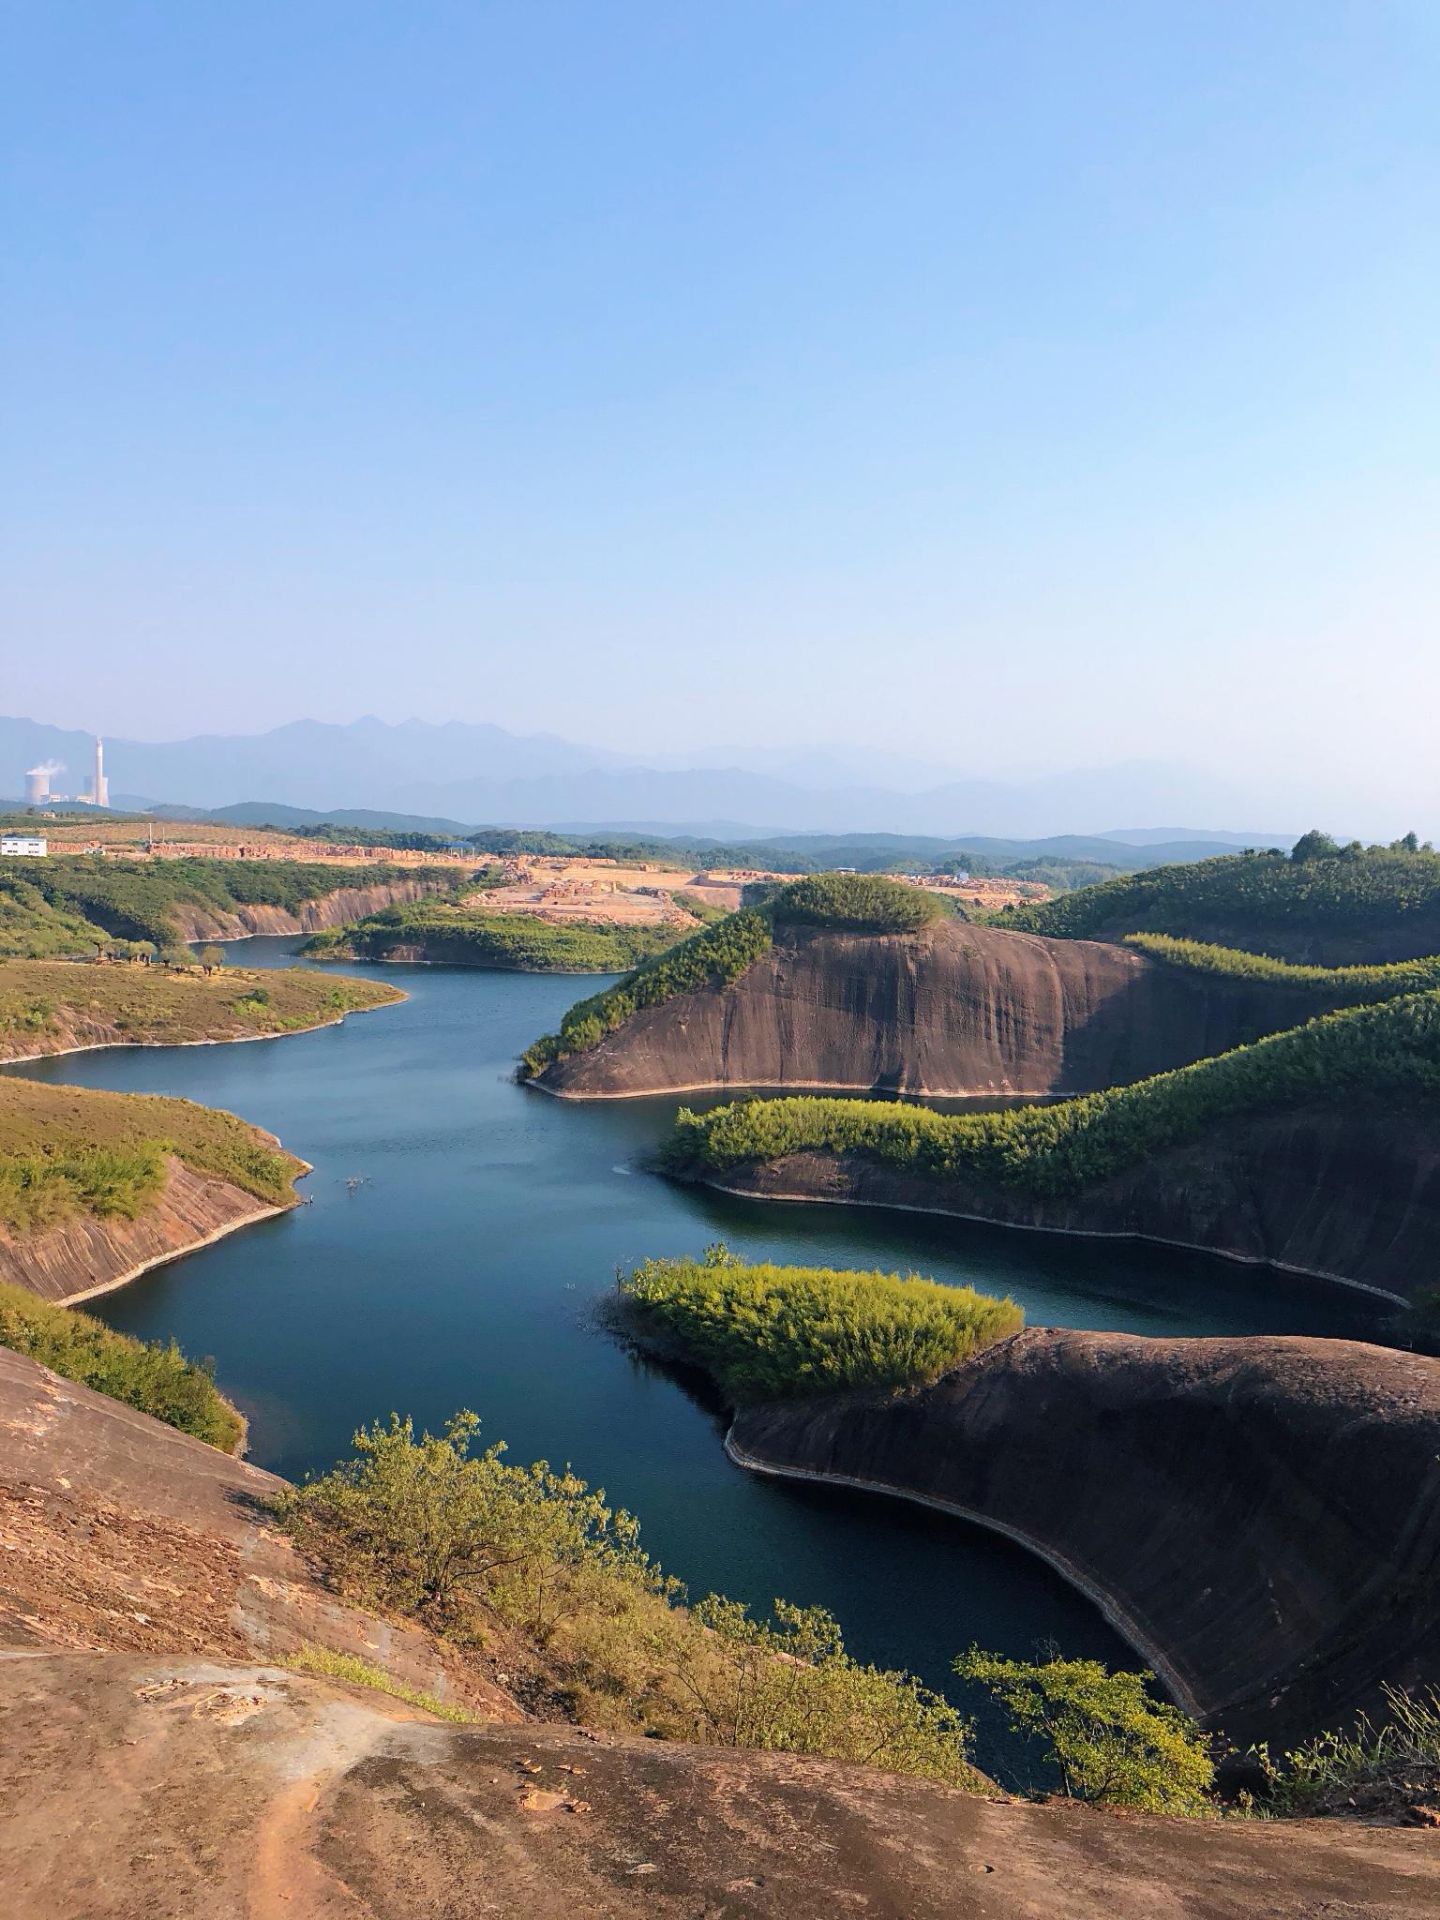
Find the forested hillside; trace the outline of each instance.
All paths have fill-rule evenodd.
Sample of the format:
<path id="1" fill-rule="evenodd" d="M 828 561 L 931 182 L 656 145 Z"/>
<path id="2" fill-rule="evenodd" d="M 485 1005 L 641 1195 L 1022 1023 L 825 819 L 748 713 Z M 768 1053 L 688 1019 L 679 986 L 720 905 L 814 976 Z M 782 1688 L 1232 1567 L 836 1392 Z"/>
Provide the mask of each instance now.
<path id="1" fill-rule="evenodd" d="M 1325 962 L 1400 960 L 1440 951 L 1440 856 L 1411 836 L 1387 846 L 1339 845 L 1313 832 L 1297 843 L 1292 853 L 1253 852 L 1123 876 L 1047 902 L 1002 909 L 992 923 L 1011 929 L 1063 938 L 1114 939 L 1136 932 L 1161 933 L 1230 946 L 1250 947 L 1284 958 Z"/>

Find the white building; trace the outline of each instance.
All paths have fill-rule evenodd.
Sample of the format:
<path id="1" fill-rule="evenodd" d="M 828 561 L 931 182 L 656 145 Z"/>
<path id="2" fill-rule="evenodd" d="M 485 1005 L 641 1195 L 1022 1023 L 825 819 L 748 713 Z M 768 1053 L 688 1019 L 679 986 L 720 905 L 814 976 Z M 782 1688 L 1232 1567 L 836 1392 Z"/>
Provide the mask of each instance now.
<path id="1" fill-rule="evenodd" d="M 46 836 L 14 833 L 0 834 L 0 857 L 46 857 L 48 853 L 48 842 Z"/>

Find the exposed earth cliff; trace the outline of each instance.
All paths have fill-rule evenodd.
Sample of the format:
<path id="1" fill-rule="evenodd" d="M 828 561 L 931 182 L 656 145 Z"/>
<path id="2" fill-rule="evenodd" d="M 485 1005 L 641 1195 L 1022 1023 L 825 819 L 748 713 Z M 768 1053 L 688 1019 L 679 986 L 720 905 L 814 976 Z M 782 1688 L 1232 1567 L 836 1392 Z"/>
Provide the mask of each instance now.
<path id="1" fill-rule="evenodd" d="M 943 1096 L 1077 1093 L 1132 1081 L 1223 1051 L 1306 1018 L 1315 1011 L 1314 998 L 1267 982 L 1187 974 L 1128 947 L 1081 940 L 1057 940 L 941 920 L 911 934 L 868 934 L 794 928 L 777 929 L 774 945 L 728 985 L 687 993 L 639 1010 L 597 1044 L 546 1066 L 537 1083 L 558 1094 L 594 1098 L 720 1087 L 874 1089 Z"/>
<path id="2" fill-rule="evenodd" d="M 411 903 L 449 889 L 444 881 L 418 879 L 339 889 L 321 898 L 303 901 L 293 910 L 278 905 L 241 903 L 232 910 L 213 909 L 187 901 L 177 901 L 173 910 L 180 937 L 189 942 L 239 939 L 255 935 L 293 935 L 342 926 L 386 908 Z"/>
<path id="3" fill-rule="evenodd" d="M 1002 1342 L 930 1387 L 906 1396 L 856 1395 L 742 1409 L 727 1445 L 746 1467 L 876 1488 L 963 1512 L 1026 1542 L 1097 1598 L 1187 1705 L 1238 1741 L 1303 1737 L 1378 1703 L 1383 1685 L 1430 1684 L 1440 1667 L 1440 1362 L 1358 1343 L 1292 1338 L 1153 1340 L 1123 1335 L 1034 1329 Z"/>
<path id="4" fill-rule="evenodd" d="M 468 1913 L 574 1920 L 574 1916 L 823 1920 L 850 1910 L 898 1920 L 968 1920 L 968 1916 L 1148 1920 L 1161 1913 L 1225 1920 L 1349 1913 L 1417 1920 L 1433 1912 L 1438 1863 L 1433 1834 L 1336 1822 L 1221 1823 L 1106 1816 L 1075 1805 L 1021 1805 L 823 1761 L 632 1740 L 525 1721 L 513 1701 L 425 1633 L 339 1603 L 267 1522 L 262 1505 L 278 1481 L 0 1350 L 0 1650 L 0 1705 L 8 1732 L 0 1756 L 0 1865 L 10 1906 L 29 1920 L 279 1920 L 440 1920 Z M 309 1645 L 350 1653 L 477 1714 L 480 1724 L 457 1728 L 373 1689 L 331 1684 L 276 1664 Z M 86 1783 L 84 1820 L 76 1820 L 76 1782 Z"/>

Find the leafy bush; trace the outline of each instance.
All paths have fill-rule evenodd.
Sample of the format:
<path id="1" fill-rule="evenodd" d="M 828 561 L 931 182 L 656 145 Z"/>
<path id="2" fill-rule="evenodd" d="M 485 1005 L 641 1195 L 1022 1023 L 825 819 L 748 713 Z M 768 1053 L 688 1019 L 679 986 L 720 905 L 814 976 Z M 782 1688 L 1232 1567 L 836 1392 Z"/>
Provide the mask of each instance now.
<path id="1" fill-rule="evenodd" d="M 1013 1731 L 1042 1740 L 1067 1796 L 1102 1805 L 1131 1807 L 1157 1813 L 1194 1815 L 1207 1812 L 1214 1771 L 1199 1726 L 1178 1708 L 1156 1700 L 1148 1690 L 1153 1673 L 1109 1672 L 1100 1661 L 1055 1659 L 1030 1664 L 973 1648 L 954 1663 L 958 1676 L 985 1686 L 1009 1712 Z"/>
<path id="2" fill-rule="evenodd" d="M 1063 938 L 1109 938 L 1140 930 L 1192 937 L 1252 938 L 1257 945 L 1283 945 L 1299 936 L 1402 934 L 1409 928 L 1440 934 L 1440 854 L 1399 843 L 1389 847 L 1354 847 L 1287 856 L 1277 851 L 1235 855 L 1132 873 L 1046 902 L 1002 909 L 993 923 L 1022 931 Z"/>
<path id="3" fill-rule="evenodd" d="M 188 1362 L 175 1344 L 146 1343 L 114 1331 L 89 1315 L 41 1300 L 19 1286 L 0 1282 L 0 1344 L 30 1357 L 64 1377 L 92 1388 L 228 1452 L 235 1452 L 244 1438 L 244 1420 L 216 1388 L 209 1363 Z"/>
<path id="4" fill-rule="evenodd" d="M 160 1143 L 148 1142 L 126 1149 L 103 1147 L 71 1147 L 50 1155 L 10 1156 L 0 1159 L 0 1226 L 22 1233 L 59 1225 L 80 1212 L 101 1218 L 120 1217 L 133 1220 L 161 1191 L 165 1183 L 165 1154 Z"/>
<path id="5" fill-rule="evenodd" d="M 1012 1302 L 899 1274 L 744 1264 L 718 1244 L 701 1260 L 649 1260 L 618 1281 L 618 1313 L 621 1324 L 638 1338 L 703 1367 L 734 1402 L 864 1388 L 901 1389 L 931 1382 L 960 1364 L 982 1347 L 1023 1327 L 1023 1311 Z"/>
<path id="6" fill-rule="evenodd" d="M 692 1612 L 683 1606 L 681 1589 L 641 1551 L 636 1522 L 567 1470 L 506 1466 L 500 1445 L 475 1453 L 478 1420 L 462 1412 L 436 1437 L 394 1417 L 356 1435 L 354 1458 L 279 1500 L 280 1519 L 345 1591 L 416 1616 L 467 1647 L 507 1633 L 507 1663 L 534 1660 L 528 1690 L 597 1724 L 660 1736 L 840 1757 L 966 1786 L 975 1784 L 965 1722 L 953 1708 L 909 1677 L 853 1662 L 830 1615 L 776 1603 L 771 1622 L 757 1622 L 735 1603 L 711 1596 Z"/>
<path id="7" fill-rule="evenodd" d="M 782 887 L 768 905 L 774 925 L 801 925 L 876 934 L 913 932 L 948 913 L 945 903 L 936 895 L 880 875 L 830 872 L 810 876 Z"/>
<path id="8" fill-rule="evenodd" d="M 963 1175 L 991 1178 L 1046 1195 L 1078 1191 L 1167 1148 L 1199 1138 L 1217 1123 L 1258 1113 L 1365 1098 L 1434 1100 L 1440 1096 L 1440 990 L 1328 1015 L 1229 1052 L 1138 1083 L 1056 1103 L 982 1114 L 952 1115 L 901 1103 L 802 1097 L 739 1102 L 698 1115 L 682 1108 L 665 1158 L 672 1171 L 718 1171 L 800 1152 L 855 1153 L 936 1181 Z"/>

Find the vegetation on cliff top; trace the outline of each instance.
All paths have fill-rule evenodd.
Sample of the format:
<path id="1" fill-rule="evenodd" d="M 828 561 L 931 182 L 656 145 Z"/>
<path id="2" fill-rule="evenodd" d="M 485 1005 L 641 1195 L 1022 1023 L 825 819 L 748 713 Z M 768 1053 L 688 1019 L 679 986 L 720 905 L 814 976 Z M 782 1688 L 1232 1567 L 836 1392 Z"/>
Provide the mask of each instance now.
<path id="1" fill-rule="evenodd" d="M 183 911 L 225 915 L 247 905 L 271 906 L 292 912 L 341 890 L 417 881 L 415 870 L 375 864 L 341 866 L 278 860 L 241 861 L 194 858 L 152 861 L 69 855 L 63 857 L 6 860 L 0 873 L 0 956 L 50 957 L 89 952 L 115 938 L 150 942 L 164 950 L 180 940 Z M 459 876 L 426 871 L 423 882 L 442 890 L 460 884 Z"/>
<path id="2" fill-rule="evenodd" d="M 78 1215 L 133 1218 L 160 1197 L 164 1185 L 164 1159 L 172 1153 L 195 1172 L 220 1179 L 275 1207 L 294 1204 L 293 1182 L 304 1166 L 267 1136 L 231 1114 L 178 1099 L 57 1086 L 7 1075 L 0 1078 L 0 1227 L 18 1235 L 57 1226 Z"/>
<path id="3" fill-rule="evenodd" d="M 981 1114 L 945 1114 L 903 1103 L 801 1097 L 737 1102 L 700 1115 L 681 1109 L 666 1160 L 674 1172 L 716 1172 L 804 1152 L 863 1155 L 902 1171 L 938 1181 L 963 1175 L 993 1179 L 1040 1194 L 1071 1194 L 1170 1147 L 1193 1141 L 1217 1123 L 1304 1105 L 1371 1098 L 1436 1100 L 1440 1095 L 1440 990 L 1326 1015 L 1295 1028 L 1149 1080 L 1056 1103 Z"/>
<path id="4" fill-rule="evenodd" d="M 324 1024 L 349 1013 L 396 1002 L 404 996 L 382 981 L 320 976 L 303 970 L 226 970 L 209 974 L 149 966 L 13 960 L 0 967 L 0 1059 L 22 1058 L 82 1045 L 114 1043 L 178 1044 L 291 1033 Z"/>
<path id="5" fill-rule="evenodd" d="M 745 908 L 694 933 L 657 958 L 643 963 L 616 985 L 568 1010 L 558 1033 L 538 1039 L 522 1056 L 522 1073 L 533 1077 L 555 1062 L 595 1046 L 641 1008 L 657 1005 L 686 993 L 726 987 L 772 948 L 775 927 L 800 927 L 865 934 L 909 933 L 952 911 L 943 901 L 914 887 L 873 875 L 829 873 L 812 876 L 777 888 L 762 904 Z"/>
<path id="6" fill-rule="evenodd" d="M 1239 939 L 1284 945 L 1299 937 L 1404 935 L 1411 929 L 1426 939 L 1433 927 L 1440 949 L 1440 854 L 1417 844 L 1413 835 L 1386 847 L 1339 846 L 1318 834 L 1307 834 L 1288 855 L 1272 850 L 1156 868 L 1116 878 L 1047 902 L 1001 909 L 992 922 L 1007 928 L 1061 938 L 1112 938 L 1135 932 L 1161 932 L 1183 937 Z"/>
<path id="7" fill-rule="evenodd" d="M 1161 934 L 1136 933 L 1127 935 L 1124 943 L 1168 965 L 1214 978 L 1252 981 L 1267 986 L 1294 988 L 1327 1008 L 1372 1003 L 1399 995 L 1440 988 L 1440 956 L 1380 964 L 1331 967 L 1292 963 L 1262 954 Z"/>
<path id="8" fill-rule="evenodd" d="M 701 1367 L 734 1404 L 853 1389 L 903 1390 L 930 1383 L 969 1359 L 980 1349 L 1023 1328 L 1024 1314 L 1014 1303 L 914 1276 L 744 1263 L 718 1244 L 701 1259 L 657 1259 L 644 1262 L 617 1282 L 615 1322 L 641 1345 Z"/>
<path id="9" fill-rule="evenodd" d="M 729 1746 L 826 1755 L 965 1786 L 978 1785 L 968 1754 L 969 1726 L 955 1708 L 908 1676 L 852 1660 L 830 1614 L 776 1602 L 769 1619 L 757 1620 L 738 1604 L 712 1595 L 688 1609 L 681 1588 L 642 1551 L 637 1522 L 572 1473 L 548 1465 L 508 1466 L 498 1445 L 476 1453 L 477 1419 L 462 1412 L 436 1437 L 396 1418 L 355 1435 L 355 1455 L 330 1473 L 281 1497 L 280 1518 L 344 1591 L 372 1605 L 405 1612 L 468 1648 L 504 1639 L 518 1692 L 600 1728 Z"/>
<path id="10" fill-rule="evenodd" d="M 42 1301 L 21 1287 L 0 1281 L 0 1344 L 24 1354 L 67 1379 L 84 1384 L 227 1452 L 236 1452 L 245 1435 L 245 1424 L 238 1411 L 217 1391 L 210 1362 L 189 1363 L 174 1343 L 146 1343 L 111 1329 L 87 1314 Z"/>
<path id="11" fill-rule="evenodd" d="M 352 925 L 315 934 L 302 950 L 310 957 L 323 960 L 359 957 L 382 961 L 400 950 L 419 949 L 422 959 L 504 970 L 586 973 L 624 972 L 643 959 L 669 951 L 684 934 L 670 925 L 622 926 L 590 921 L 551 922 L 525 913 L 486 913 L 462 903 L 423 901 L 385 909 Z"/>

